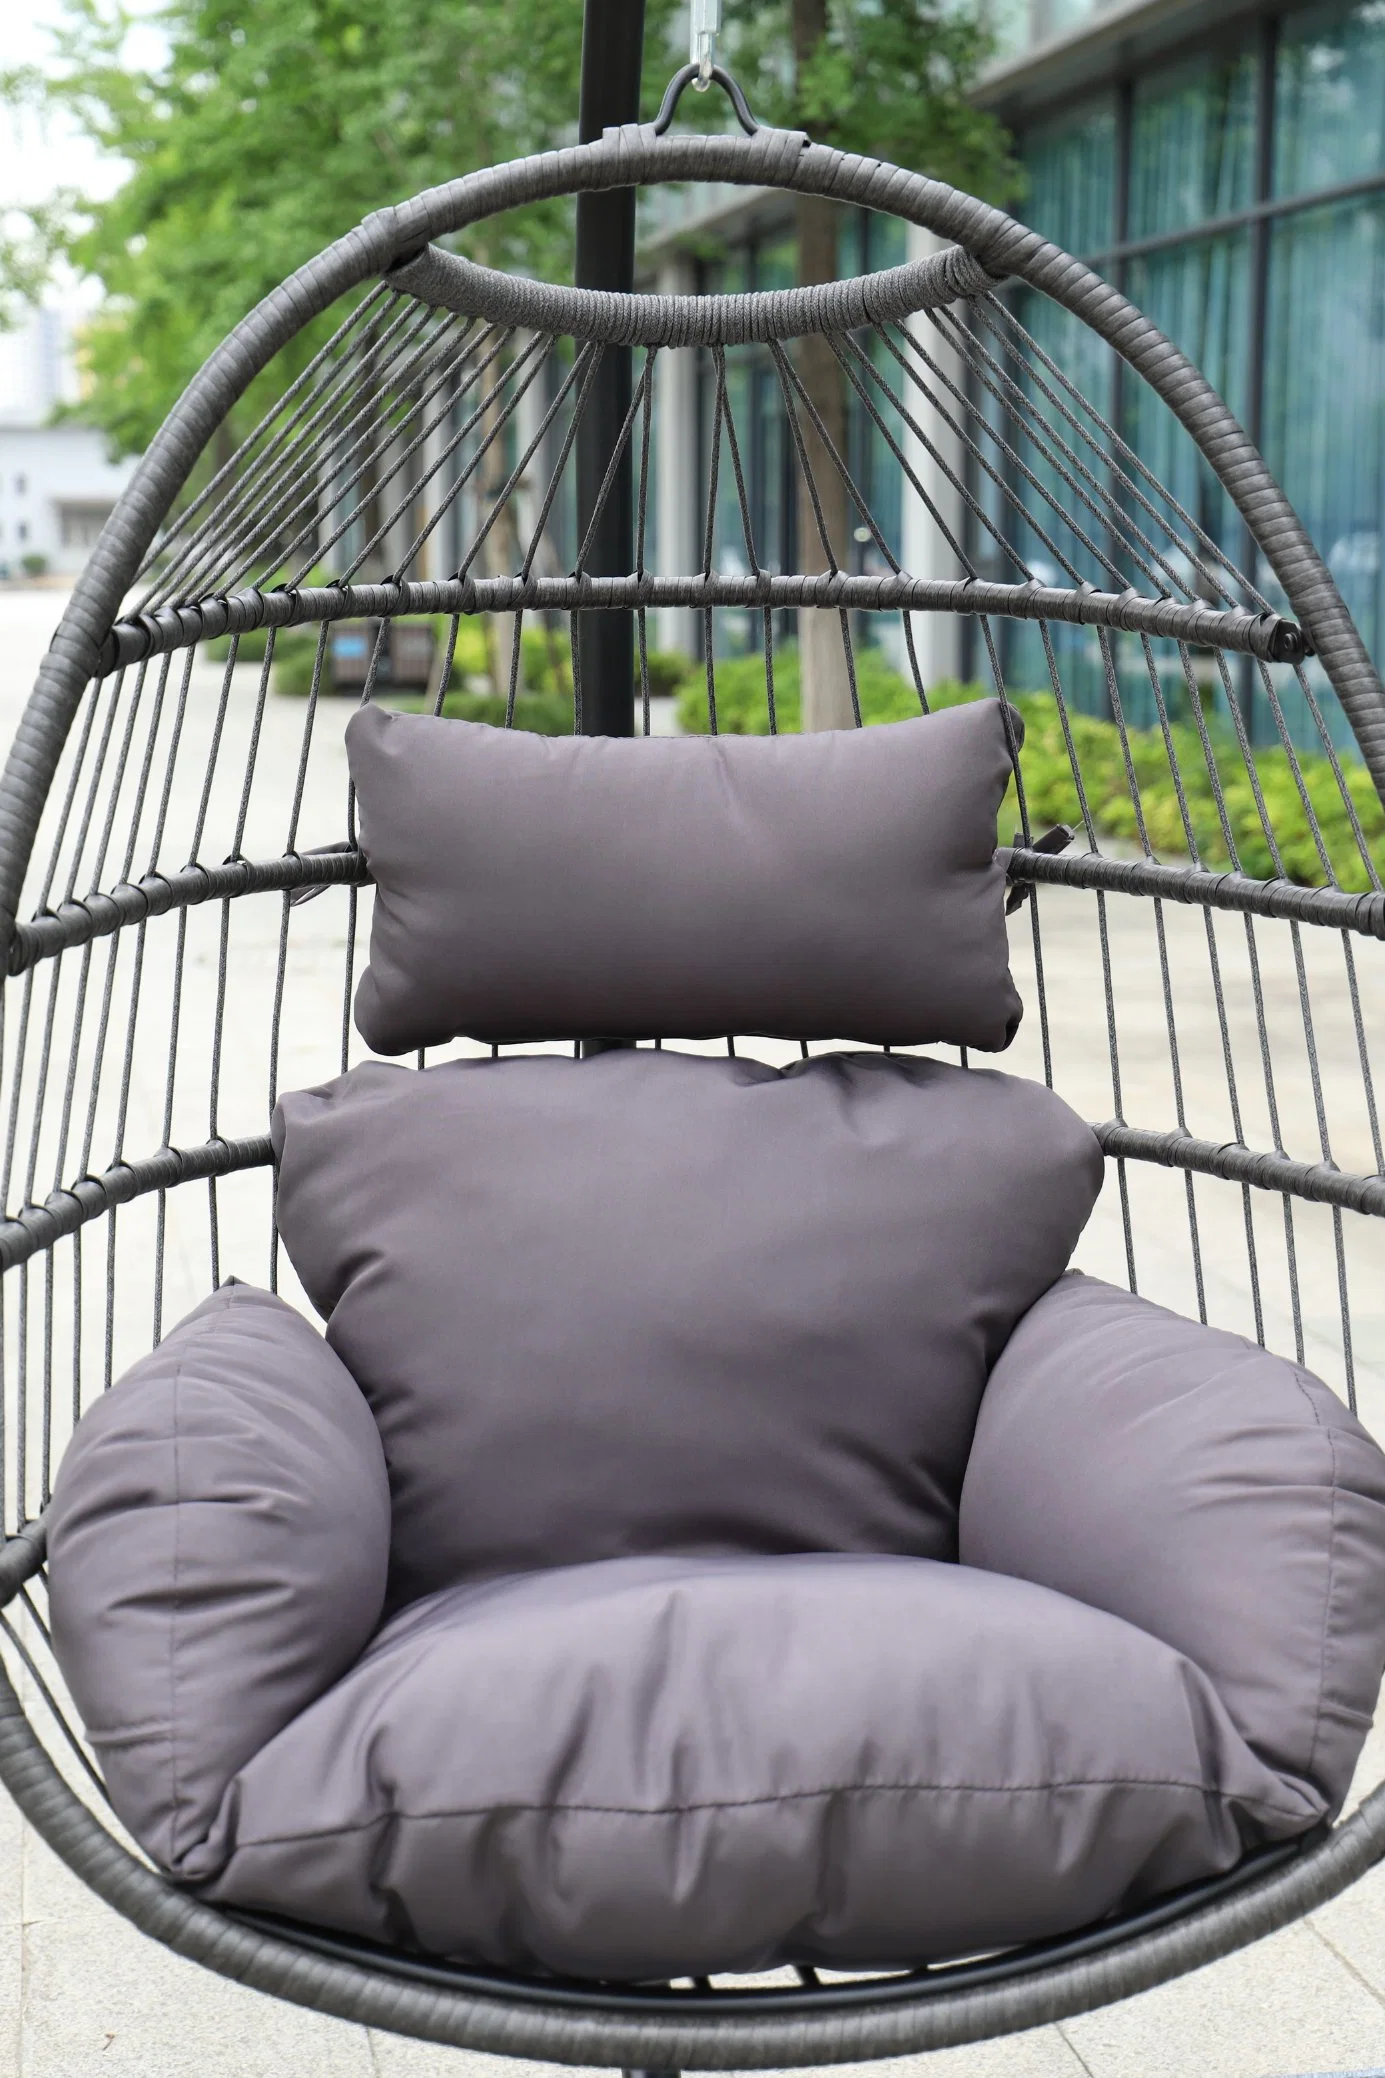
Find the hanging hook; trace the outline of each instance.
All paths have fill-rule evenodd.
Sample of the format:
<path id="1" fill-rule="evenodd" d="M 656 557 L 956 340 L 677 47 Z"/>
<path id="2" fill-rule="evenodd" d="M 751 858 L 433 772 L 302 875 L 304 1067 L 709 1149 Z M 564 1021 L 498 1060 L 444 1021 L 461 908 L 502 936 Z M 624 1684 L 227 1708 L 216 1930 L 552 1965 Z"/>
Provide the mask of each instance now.
<path id="1" fill-rule="evenodd" d="M 690 62 L 676 73 L 670 82 L 653 125 L 654 134 L 662 136 L 669 128 L 679 100 L 690 83 L 702 90 L 699 65 Z M 708 82 L 719 85 L 730 98 L 737 120 L 746 135 L 755 135 L 761 128 L 750 110 L 740 86 L 722 66 L 715 64 L 711 67 Z"/>
<path id="2" fill-rule="evenodd" d="M 716 62 L 716 46 L 722 23 L 722 0 L 691 0 L 689 62 L 697 67 L 695 91 L 706 92 L 712 83 Z"/>
<path id="3" fill-rule="evenodd" d="M 706 92 L 714 82 L 728 94 L 739 125 L 747 135 L 754 135 L 760 127 L 750 110 L 740 86 L 716 60 L 717 41 L 722 27 L 722 0 L 690 0 L 690 62 L 678 71 L 670 82 L 653 126 L 656 135 L 663 135 L 669 128 L 679 100 L 690 83 L 698 93 Z"/>

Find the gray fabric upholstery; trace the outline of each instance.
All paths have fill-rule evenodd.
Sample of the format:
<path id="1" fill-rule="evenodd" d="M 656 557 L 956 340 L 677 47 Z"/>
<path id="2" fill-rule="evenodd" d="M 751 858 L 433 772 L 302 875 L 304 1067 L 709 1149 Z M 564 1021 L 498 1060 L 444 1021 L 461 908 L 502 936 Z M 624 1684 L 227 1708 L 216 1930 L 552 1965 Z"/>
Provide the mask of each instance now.
<path id="1" fill-rule="evenodd" d="M 51 1617 L 55 1652 L 101 1763 L 116 1811 L 145 1849 L 175 1873 L 205 1838 L 230 1776 L 354 1663 L 379 1621 L 386 1583 L 390 1501 L 379 1435 L 356 1384 L 310 1323 L 267 1292 L 231 1282 L 203 1303 L 84 1415 L 63 1458 L 48 1515 Z"/>
<path id="2" fill-rule="evenodd" d="M 206 1896 L 492 1966 L 617 1978 L 756 1969 L 788 1960 L 847 1966 L 906 1964 L 1057 1934 L 1231 1866 L 1250 1848 L 1304 1833 L 1339 1803 L 1385 1657 L 1385 1459 L 1318 1380 L 1252 1346 L 1075 1275 L 1032 1304 L 989 1373 L 963 1487 L 960 1563 L 857 1550 L 648 1553 L 459 1582 L 402 1608 L 379 1629 L 388 1536 L 385 1461 L 362 1395 L 314 1331 L 269 1295 L 231 1286 L 206 1303 L 86 1417 L 64 1459 L 51 1512 L 51 1593 L 58 1658 L 95 1740 L 117 1812 L 164 1867 Z M 782 1077 L 748 1064 L 645 1054 L 576 1062 L 465 1064 L 422 1077 L 380 1065 L 312 1097 L 322 1116 L 347 1119 L 367 1173 L 389 1144 L 403 1175 L 415 1158 L 395 1090 L 428 1091 L 436 1174 L 465 1173 L 486 1155 L 471 1105 L 505 1108 L 513 1069 L 549 1084 L 550 1176 L 591 1151 L 563 1139 L 564 1104 L 600 1116 L 603 1092 L 623 1086 L 646 1133 L 676 1090 L 695 1162 L 726 1159 L 710 1127 L 720 1104 L 775 1103 L 812 1093 L 817 1140 L 843 1184 L 825 1117 L 886 1176 L 906 1094 L 916 1114 L 941 1106 L 974 1156 L 977 1120 L 955 1112 L 954 1081 L 978 1092 L 1013 1147 L 1082 1165 L 1055 1099 L 997 1075 L 849 1055 Z M 862 1409 L 873 1352 L 839 1386 L 830 1434 L 783 1321 L 782 1428 L 735 1429 L 719 1466 L 730 1507 L 715 1533 L 731 1544 L 752 1517 L 751 1475 L 774 1536 L 800 1478 L 819 1509 L 830 1491 L 809 1453 L 779 1462 L 794 1425 L 820 1426 L 813 1449 L 880 1474 L 917 1469 L 897 1423 L 872 1434 Z M 515 1374 L 528 1455 L 484 1464 L 505 1508 L 521 1516 L 580 1498 L 597 1462 L 559 1399 L 546 1424 Z M 660 1452 L 699 1482 L 717 1470 L 694 1449 L 706 1421 L 673 1427 L 655 1397 L 625 1408 L 630 1482 L 658 1482 Z M 389 1252 L 345 1201 L 351 1277 L 369 1280 L 408 1349 Z M 978 1218 L 926 1272 L 977 1329 L 988 1301 L 954 1290 L 963 1260 L 996 1252 Z M 804 1179 L 760 1126 L 747 1145 L 792 1202 Z M 905 1140 L 906 1160 L 952 1188 L 937 1120 L 930 1149 Z M 464 1415 L 459 1389 L 435 1413 L 434 1456 Z M 879 1502 L 847 1473 L 835 1520 Z M 940 1412 L 920 1367 L 912 1417 L 923 1431 Z M 520 1163 L 510 1185 L 543 1203 L 543 1172 Z M 605 1160 L 628 1189 L 630 1152 L 608 1135 Z M 893 1208 L 922 1262 L 934 1235 Z M 670 1328 L 706 1338 L 708 1321 L 673 1307 Z M 458 1513 L 485 1498 L 476 1478 L 452 1494 Z M 715 1352 L 734 1382 L 749 1376 L 724 1342 Z M 569 1370 L 559 1382 L 584 1401 L 594 1382 Z M 806 1237 L 791 1225 L 779 1240 L 792 1261 Z M 1052 1185 L 1033 1226 L 1054 1226 Z"/>
<path id="3" fill-rule="evenodd" d="M 1183 1656 L 1125 1623 L 1029 1584 L 922 1560 L 803 1557 L 615 1561 L 448 1591 L 395 1618 L 356 1668 L 241 1769 L 203 1852 L 185 1864 L 222 1901 L 289 1912 L 381 1939 L 510 1968 L 635 1977 L 767 1966 L 786 1959 L 845 1964 L 912 1962 L 1066 1929 L 1236 1862 L 1247 1843 L 1301 1832 L 1322 1810 L 1309 1789 L 1277 1778 L 1243 1743 L 1205 1676 Z"/>
<path id="4" fill-rule="evenodd" d="M 1012 769 L 1000 704 L 989 700 L 885 727 L 774 738 L 550 738 L 364 706 L 346 729 L 362 842 L 376 883 L 369 963 L 356 992 L 356 1023 L 371 1048 L 390 1055 L 464 1035 L 488 1041 L 602 1036 L 712 1038 L 729 1032 L 893 1044 L 948 1042 L 999 1051 L 1013 1038 L 1022 1010 L 1008 970 L 1003 871 L 994 859 L 997 815 Z"/>
<path id="5" fill-rule="evenodd" d="M 964 1563 L 1040 1583 L 1123 1618 L 1180 1650 L 1209 1677 L 1243 1737 L 1269 1767 L 1314 1786 L 1334 1813 L 1342 1801 L 1374 1710 L 1385 1664 L 1385 1456 L 1337 1397 L 1310 1372 L 1234 1335 L 1202 1327 L 1124 1291 L 1072 1272 L 1041 1298 L 1020 1323 L 989 1377 L 960 1504 L 960 1549 Z"/>
<path id="6" fill-rule="evenodd" d="M 284 1097 L 274 1118 L 280 1232 L 304 1286 L 380 1424 L 394 1503 L 391 1605 L 466 1579 L 639 1553 L 836 1550 L 956 1557 L 955 1509 L 984 1378 L 1017 1318 L 1064 1269 L 1102 1183 L 1102 1160 L 1090 1130 L 1049 1090 L 998 1073 L 897 1056 L 836 1054 L 780 1072 L 755 1062 L 640 1049 L 599 1055 L 454 1062 L 421 1072 L 370 1062 L 325 1087 Z"/>

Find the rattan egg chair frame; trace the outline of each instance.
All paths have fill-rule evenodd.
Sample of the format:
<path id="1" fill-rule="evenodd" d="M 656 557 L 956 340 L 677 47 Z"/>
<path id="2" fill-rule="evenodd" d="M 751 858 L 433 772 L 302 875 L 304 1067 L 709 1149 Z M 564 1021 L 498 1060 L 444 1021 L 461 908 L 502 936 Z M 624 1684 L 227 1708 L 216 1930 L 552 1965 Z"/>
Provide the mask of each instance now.
<path id="1" fill-rule="evenodd" d="M 434 2041 L 528 2058 L 658 2069 L 781 2067 L 900 2055 L 1036 2026 L 1155 1986 L 1280 1928 L 1339 1893 L 1385 1855 L 1385 1789 L 1336 1826 L 1130 1916 L 1027 1949 L 886 1974 L 636 1985 L 520 1980 L 205 1905 L 169 1882 L 120 1838 L 47 1650 L 43 1511 L 67 1427 L 125 1357 L 156 1338 L 179 1275 L 206 1291 L 206 1254 L 181 1271 L 195 1226 L 219 1282 L 241 1205 L 279 1277 L 265 1094 L 239 1136 L 227 1115 L 234 1060 L 267 1048 L 267 1092 L 339 1071 L 353 1044 L 345 1007 L 309 1030 L 292 1008 L 303 973 L 333 971 L 348 1006 L 368 883 L 325 701 L 334 626 L 367 624 L 362 697 L 382 691 L 395 629 L 444 615 L 447 633 L 425 697 L 444 707 L 461 627 L 486 618 L 509 642 L 507 720 L 523 719 L 523 616 L 570 640 L 581 726 L 578 626 L 588 611 L 631 612 L 649 728 L 648 615 L 681 608 L 701 634 L 711 726 L 727 614 L 762 647 L 771 730 L 776 649 L 794 609 L 836 617 L 856 699 L 862 640 L 880 619 L 928 705 L 914 637 L 926 616 L 965 619 L 992 691 L 1007 687 L 1006 631 L 1028 630 L 1071 766 L 1076 832 L 1032 826 L 1022 789 L 1007 859 L 1043 1073 L 1065 1091 L 1062 1040 L 1087 1029 L 1112 1078 L 1111 1117 L 1095 1120 L 1112 1168 L 1113 1246 L 1129 1269 L 1171 1201 L 1140 1209 L 1144 1178 L 1175 1188 L 1198 1310 L 1293 1338 L 1354 1394 L 1349 1272 L 1385 1213 L 1362 972 L 1385 934 L 1385 897 L 1361 823 L 1362 771 L 1385 788 L 1385 697 L 1330 575 L 1248 437 L 1190 362 L 1111 286 L 1004 214 L 934 181 L 749 123 L 736 135 L 676 135 L 665 120 L 469 176 L 373 216 L 270 294 L 211 356 L 152 443 L 80 578 L 19 727 L 0 788 L 0 920 L 5 942 L 4 1509 L 0 1775 L 25 1815 L 82 1880 L 145 1933 L 219 1973 L 322 2012 Z M 436 242 L 520 204 L 603 188 L 715 181 L 829 196 L 933 233 L 936 250 L 890 271 L 806 290 L 694 298 L 563 290 L 486 271 Z M 757 556 L 732 376 L 743 348 L 777 392 L 795 480 L 837 470 L 875 567 L 824 537 L 807 570 L 774 570 Z M 612 578 L 552 549 L 583 400 L 602 353 L 631 349 L 637 377 L 611 463 L 637 480 L 637 566 Z M 1240 514 L 1249 575 L 1148 468 L 1021 316 L 1052 311 L 1151 396 Z M 645 565 L 655 367 L 681 351 L 703 370 L 707 529 L 702 567 L 660 575 Z M 953 575 L 910 576 L 797 371 L 795 341 L 828 339 L 859 418 L 926 515 Z M 1118 1044 L 1122 914 L 1145 926 L 1168 1114 L 1127 1121 Z M 1102 843 L 1066 673 L 1076 640 L 1097 674 L 1128 777 L 1128 841 Z M 1178 1022 L 1196 985 L 1229 1126 L 1199 1133 Z M 256 850 L 266 742 L 290 710 L 298 742 L 286 836 Z M 263 371 L 335 305 L 341 318 L 238 442 L 226 429 Z M 1077 987 L 1054 983 L 1040 912 L 1054 899 L 1096 932 Z M 1285 774 L 1311 870 L 1289 873 L 1265 789 L 1267 759 Z M 1148 757 L 1161 743 L 1182 820 L 1156 843 L 1141 802 Z M 1202 1244 L 1213 1202 L 1231 1205 L 1246 1261 L 1233 1276 L 1208 1264 Z M 1336 1161 L 1327 1116 L 1344 1081 L 1367 1124 L 1356 1169 Z M 290 634 L 315 630 L 304 700 L 267 697 Z M 1268 875 L 1246 870 L 1226 759 L 1238 765 Z M 1349 872 L 1323 830 L 1323 785 L 1354 861 Z M 739 516 L 738 555 L 718 556 L 715 510 Z M 1292 1091 L 1302 1088 L 1315 1143 L 1299 1146 Z M 1194 779 L 1212 805 L 1211 848 L 1191 804 Z M 1130 724 L 1131 672 L 1141 680 L 1149 727 Z M 1276 1058 L 1283 1017 L 1301 1033 L 1293 1062 Z M 320 772 L 336 815 L 314 826 Z M 1251 741 L 1249 687 L 1265 733 Z"/>

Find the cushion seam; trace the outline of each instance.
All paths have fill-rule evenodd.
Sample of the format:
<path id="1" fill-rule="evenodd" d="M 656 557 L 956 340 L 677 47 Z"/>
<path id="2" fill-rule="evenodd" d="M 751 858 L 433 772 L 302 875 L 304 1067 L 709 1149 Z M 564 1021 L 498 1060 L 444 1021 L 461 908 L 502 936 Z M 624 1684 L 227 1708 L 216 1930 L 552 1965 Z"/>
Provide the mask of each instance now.
<path id="1" fill-rule="evenodd" d="M 1337 1455 L 1332 1431 L 1323 1421 L 1317 1403 L 1308 1388 L 1301 1367 L 1294 1365 L 1293 1370 L 1295 1384 L 1327 1446 L 1330 1475 L 1327 1572 L 1323 1598 L 1318 1687 L 1312 1718 L 1312 1734 L 1304 1771 L 1310 1782 L 1320 1740 L 1326 1689 L 1332 1607 L 1335 1590 L 1338 1483 Z"/>
<path id="2" fill-rule="evenodd" d="M 641 1807 L 594 1803 L 505 1801 L 416 1812 L 388 1810 L 356 1823 L 263 1836 L 239 1842 L 233 1853 L 303 1840 L 341 1838 L 395 1822 L 429 1823 L 442 1819 L 528 1815 L 596 1815 L 661 1819 L 748 1809 L 842 1796 L 965 1794 L 998 1795 L 1045 1794 L 1074 1789 L 1164 1789 L 1204 1799 L 1210 1794 L 1221 1801 L 1281 1816 L 1287 1814 L 1285 1805 L 1264 1798 L 1209 1789 L 1209 1784 L 1158 1778 L 1118 1777 L 1007 1785 L 956 1783 L 851 1783 L 757 1797 Z M 1313 1822 L 1305 1817 L 1304 1829 Z"/>
<path id="3" fill-rule="evenodd" d="M 169 1626 L 169 1719 L 168 1734 L 170 1785 L 169 1832 L 170 1863 L 177 1859 L 181 1809 L 186 1800 L 184 1788 L 180 1782 L 179 1713 L 178 1709 L 181 1600 L 181 1518 L 184 1499 L 181 1482 L 181 1389 L 191 1347 L 215 1326 L 219 1328 L 224 1308 L 219 1308 L 175 1330 L 184 1346 L 179 1351 L 171 1381 L 172 1420 L 171 1424 L 173 1540 L 171 1579 L 171 1608 Z"/>
<path id="4" fill-rule="evenodd" d="M 180 1354 L 172 1379 L 172 1411 L 173 1538 L 169 1643 L 169 1755 L 170 1777 L 169 1856 L 171 1862 L 177 1857 L 181 1793 L 178 1736 L 178 1654 L 180 1623 L 181 1506 L 180 1401 L 185 1356 Z"/>
<path id="5" fill-rule="evenodd" d="M 1322 1423 L 1315 1405 L 1314 1413 L 1327 1443 L 1331 1468 L 1331 1488 L 1329 1506 L 1327 1578 L 1324 1599 L 1319 1685 L 1313 1720 L 1313 1733 L 1305 1772 L 1311 1781 L 1322 1732 L 1331 1648 L 1337 1574 L 1337 1534 L 1340 1492 L 1336 1439 L 1332 1430 Z M 1310 1398 L 1300 1380 L 1300 1389 Z"/>

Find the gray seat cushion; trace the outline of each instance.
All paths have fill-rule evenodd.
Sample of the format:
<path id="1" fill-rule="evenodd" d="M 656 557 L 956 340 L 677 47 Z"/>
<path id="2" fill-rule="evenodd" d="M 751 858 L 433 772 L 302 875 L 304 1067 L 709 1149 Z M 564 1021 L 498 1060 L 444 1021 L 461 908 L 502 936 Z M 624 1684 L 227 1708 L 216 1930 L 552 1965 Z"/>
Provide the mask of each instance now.
<path id="1" fill-rule="evenodd" d="M 353 1379 L 307 1321 L 271 1294 L 231 1282 L 198 1307 L 84 1416 L 63 1458 L 48 1514 L 50 1601 L 54 1650 L 88 1731 L 118 1814 L 157 1861 L 173 1870 L 205 1838 L 230 1776 L 354 1662 L 379 1622 L 385 1591 L 390 1519 L 388 1486 L 378 1431 Z"/>
<path id="2" fill-rule="evenodd" d="M 827 1550 L 956 1557 L 956 1506 L 985 1375 L 1018 1318 L 1064 1269 L 1102 1183 L 1102 1159 L 1091 1131 L 1046 1088 L 992 1072 L 886 1055 L 833 1055 L 780 1072 L 754 1062 L 649 1051 L 452 1063 L 421 1072 L 371 1062 L 323 1088 L 284 1097 L 274 1119 L 280 1233 L 333 1346 L 367 1396 L 383 1437 L 394 1503 L 392 1606 L 465 1580 L 631 1554 Z"/>
<path id="3" fill-rule="evenodd" d="M 1241 1337 L 1201 1326 L 1124 1291 L 1072 1272 L 1037 1302 L 1013 1334 L 987 1384 L 962 1497 L 959 1546 L 965 1563 L 1044 1584 L 1160 1636 L 1208 1674 L 1243 1737 L 1269 1767 L 1313 1785 L 1335 1813 L 1344 1798 L 1377 1701 L 1385 1662 L 1385 1459 L 1374 1441 L 1321 1379 Z"/>
<path id="4" fill-rule="evenodd" d="M 290 1104 L 285 1185 L 331 1240 L 338 1307 L 393 1326 L 365 1348 L 387 1450 L 348 1371 L 310 1327 L 269 1295 L 233 1287 L 204 1305 L 87 1415 L 62 1462 L 50 1515 L 54 1645 L 124 1821 L 163 1867 L 207 1895 L 478 1963 L 603 1977 L 658 1976 L 802 1963 L 901 1965 L 1060 1933 L 1235 1864 L 1248 1849 L 1305 1832 L 1340 1805 L 1385 1661 L 1385 1460 L 1321 1382 L 1264 1351 L 1077 1276 L 1060 1279 L 1010 1329 L 1002 1314 L 1095 1192 L 1089 1136 L 1052 1096 L 1000 1076 L 849 1056 L 792 1073 L 649 1054 L 463 1066 L 422 1075 L 380 1066 Z M 431 1554 L 411 1536 L 425 1512 L 456 1580 L 379 1622 L 388 1568 L 426 1570 Z M 427 1175 L 439 1192 L 418 1224 L 407 1187 Z M 961 1467 L 961 1565 L 948 1557 Z M 563 1266 L 604 1283 L 599 1306 Z"/>
<path id="5" fill-rule="evenodd" d="M 995 700 L 884 727 L 779 738 L 551 738 L 364 706 L 346 730 L 362 840 L 376 883 L 369 963 L 358 988 L 355 1019 L 369 1046 L 388 1055 L 466 1035 L 489 1041 L 600 1036 L 704 1038 L 739 1032 L 794 1038 L 905 1044 L 951 1042 L 995 1051 L 1010 1043 L 1022 1010 L 1008 970 L 1003 873 L 994 860 L 997 814 L 1012 772 L 1005 723 Z"/>
<path id="6" fill-rule="evenodd" d="M 238 1772 L 206 1843 L 180 1870 L 225 1903 L 265 1908 L 442 1954 L 517 1969 L 632 1978 L 767 1967 L 786 1959 L 839 1965 L 909 1963 L 1061 1931 L 1237 1862 L 1248 1843 L 1296 1834 L 1321 1815 L 1322 1799 L 1253 1756 L 1199 1668 L 1127 1623 L 1035 1586 L 929 1561 L 802 1556 L 711 1560 L 628 1559 L 450 1590 L 395 1618 L 357 1667 Z"/>

